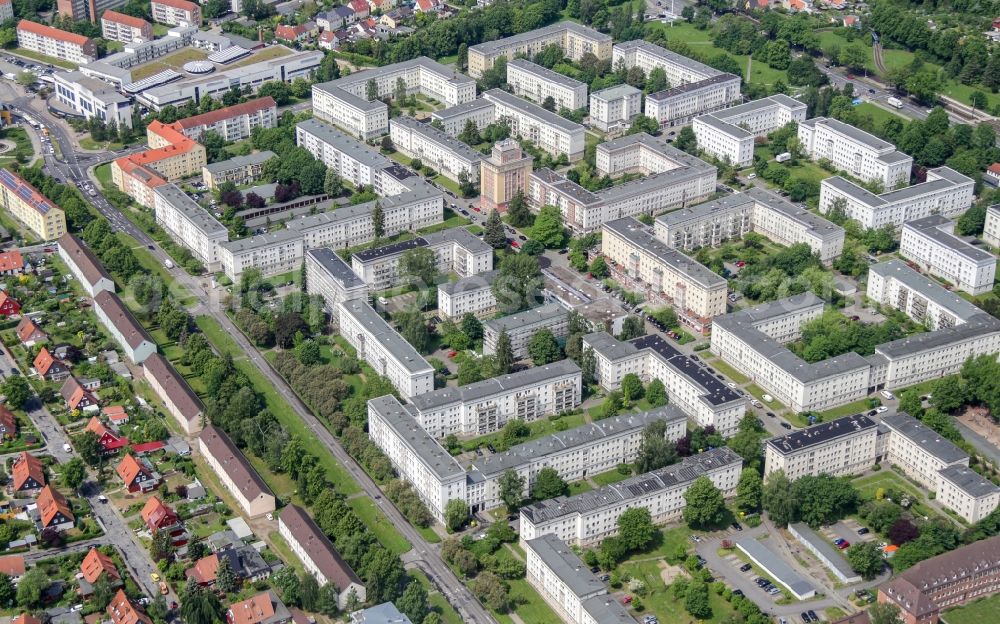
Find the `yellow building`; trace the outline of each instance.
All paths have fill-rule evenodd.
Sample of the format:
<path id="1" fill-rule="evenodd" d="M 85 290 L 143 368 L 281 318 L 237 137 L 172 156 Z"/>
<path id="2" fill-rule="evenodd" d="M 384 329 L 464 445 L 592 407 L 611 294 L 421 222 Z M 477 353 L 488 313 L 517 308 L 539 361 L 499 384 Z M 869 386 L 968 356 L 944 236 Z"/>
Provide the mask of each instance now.
<path id="1" fill-rule="evenodd" d="M 200 173 L 207 162 L 206 150 L 202 145 L 184 135 L 175 124 L 169 125 L 154 120 L 147 128 L 147 143 L 151 149 L 117 159 L 111 165 L 112 180 L 117 188 L 145 206 L 151 205 L 147 201 L 153 188 L 166 182 L 174 182 Z"/>
<path id="2" fill-rule="evenodd" d="M 532 171 L 533 158 L 529 154 L 524 154 L 516 140 L 506 139 L 495 144 L 490 156 L 481 160 L 480 173 L 481 201 L 480 206 L 485 214 L 494 209 L 504 213 L 511 199 L 520 191 L 527 195 L 529 178 Z"/>
<path id="3" fill-rule="evenodd" d="M 0 169 L 0 204 L 42 240 L 54 240 L 66 233 L 66 224 L 64 211 L 46 198 L 30 184 L 12 172 L 5 169 Z"/>

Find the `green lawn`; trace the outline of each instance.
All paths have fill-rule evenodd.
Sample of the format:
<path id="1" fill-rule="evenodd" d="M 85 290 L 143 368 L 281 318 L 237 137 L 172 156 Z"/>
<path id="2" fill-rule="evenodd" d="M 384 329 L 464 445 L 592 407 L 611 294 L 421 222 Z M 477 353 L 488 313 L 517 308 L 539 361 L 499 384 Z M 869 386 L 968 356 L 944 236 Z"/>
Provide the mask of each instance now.
<path id="1" fill-rule="evenodd" d="M 612 470 L 610 471 L 591 476 L 591 479 L 600 486 L 604 486 L 619 482 L 629 478 L 633 475 L 629 474 L 623 474 L 617 470 Z"/>
<path id="2" fill-rule="evenodd" d="M 469 225 L 472 221 L 456 213 L 449 208 L 445 208 L 443 215 L 444 219 L 442 223 L 437 224 L 418 230 L 416 234 L 426 234 L 462 226 Z"/>
<path id="3" fill-rule="evenodd" d="M 408 574 L 422 584 L 429 594 L 428 599 L 432 609 L 438 613 L 445 624 L 463 624 L 462 618 L 447 601 L 443 595 L 435 590 L 426 576 L 423 572 L 417 569 L 413 569 L 408 572 Z"/>
<path id="4" fill-rule="evenodd" d="M 153 23 L 152 28 L 154 37 L 161 37 L 167 34 L 167 33 L 171 27 L 163 24 L 157 23 Z"/>
<path id="5" fill-rule="evenodd" d="M 461 196 L 460 188 L 456 182 L 442 175 L 438 175 L 429 179 L 451 191 L 457 196 Z"/>
<path id="6" fill-rule="evenodd" d="M 915 515 L 921 516 L 936 517 L 940 515 L 926 504 L 925 496 L 921 489 L 908 481 L 886 465 L 876 474 L 852 480 L 854 485 L 863 500 L 874 500 L 878 489 L 895 489 L 906 493 L 912 497 L 914 502 L 910 509 Z"/>
<path id="7" fill-rule="evenodd" d="M 706 360 L 712 368 L 716 369 L 728 378 L 740 385 L 745 384 L 750 382 L 750 379 L 740 373 L 720 358 L 717 357 L 711 360 Z"/>
<path id="8" fill-rule="evenodd" d="M 517 443 L 523 443 L 563 430 L 573 429 L 584 424 L 585 418 L 582 413 L 562 417 L 555 420 L 543 418 L 527 424 L 530 430 L 529 436 L 518 439 Z M 491 434 L 463 441 L 462 445 L 465 450 L 473 450 L 478 447 L 485 447 L 489 444 L 495 444 L 501 432 Z"/>
<path id="9" fill-rule="evenodd" d="M 114 188 L 114 184 L 112 180 L 111 163 L 109 162 L 97 166 L 94 170 L 94 174 L 98 181 L 102 189 Z"/>
<path id="10" fill-rule="evenodd" d="M 755 384 L 751 384 L 745 388 L 747 391 L 762 402 L 768 410 L 775 411 L 784 410 L 785 406 L 772 398 L 770 402 L 764 400 L 763 396 L 765 393 L 760 387 Z"/>
<path id="11" fill-rule="evenodd" d="M 383 546 L 398 556 L 412 549 L 412 545 L 399 533 L 388 519 L 376 508 L 374 503 L 370 498 L 364 497 L 348 499 L 348 504 L 367 527 L 372 531 Z"/>
<path id="12" fill-rule="evenodd" d="M 79 139 L 80 146 L 84 149 L 89 150 L 111 150 L 116 151 L 121 149 L 125 146 L 121 143 L 113 142 L 101 142 L 95 141 L 90 135 Z M 100 167 L 107 167 L 109 171 L 108 181 L 110 182 L 110 164 L 102 165 Z"/>
<path id="13" fill-rule="evenodd" d="M 874 408 L 870 405 L 873 399 L 865 398 L 848 404 L 819 413 L 823 422 L 854 414 L 866 412 Z"/>
<path id="14" fill-rule="evenodd" d="M 78 65 L 65 60 L 60 59 L 29 50 L 17 47 L 10 51 L 14 54 L 33 59 L 46 64 L 50 64 L 55 66 L 73 70 L 77 69 Z"/>
<path id="15" fill-rule="evenodd" d="M 682 601 L 674 600 L 667 588 L 661 575 L 661 569 L 658 561 L 652 560 L 622 564 L 621 570 L 630 574 L 632 578 L 641 580 L 645 584 L 646 594 L 640 598 L 645 608 L 641 613 L 656 615 L 661 622 L 687 622 L 693 620 L 687 612 Z M 718 623 L 727 619 L 734 611 L 730 604 L 714 592 L 709 591 L 709 604 L 712 610 L 711 617 L 700 622 Z"/>
<path id="16" fill-rule="evenodd" d="M 525 579 L 509 580 L 510 595 L 517 606 L 515 611 L 521 622 L 525 624 L 553 624 L 562 621 L 544 601 L 535 589 L 531 587 Z M 508 614 L 496 614 L 497 620 L 504 624 L 514 624 L 514 620 Z"/>
<path id="17" fill-rule="evenodd" d="M 176 281 L 161 262 L 150 253 L 146 248 L 133 238 L 122 232 L 116 233 L 121 240 L 131 247 L 138 261 L 147 272 L 158 275 L 169 287 L 172 295 L 178 299 L 185 306 L 193 303 L 194 299 L 190 292 Z"/>
<path id="18" fill-rule="evenodd" d="M 906 123 L 908 120 L 878 105 L 869 102 L 865 102 L 856 106 L 854 110 L 862 115 L 871 117 L 876 126 L 880 126 L 888 119 L 896 118 Z"/>
<path id="19" fill-rule="evenodd" d="M 952 609 L 947 611 L 941 615 L 941 620 L 947 624 L 982 624 L 988 622 L 995 621 L 997 612 L 1000 611 L 1000 594 L 987 598 L 978 600 L 958 608 Z"/>
<path id="20" fill-rule="evenodd" d="M 579 494 L 591 491 L 595 489 L 585 480 L 569 483 L 569 496 L 573 496 Z"/>
<path id="21" fill-rule="evenodd" d="M 15 143 L 15 149 L 0 155 L 0 166 L 7 165 L 17 161 L 19 154 L 25 163 L 30 163 L 34 157 L 34 150 L 30 139 L 27 133 L 23 128 L 12 127 L 5 130 L 4 138 Z"/>

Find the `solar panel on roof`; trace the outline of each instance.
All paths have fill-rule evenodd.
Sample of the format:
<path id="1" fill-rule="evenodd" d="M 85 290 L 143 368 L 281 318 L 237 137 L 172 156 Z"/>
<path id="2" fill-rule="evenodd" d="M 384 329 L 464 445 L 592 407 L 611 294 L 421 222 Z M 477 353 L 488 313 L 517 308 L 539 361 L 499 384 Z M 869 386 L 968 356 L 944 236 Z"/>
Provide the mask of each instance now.
<path id="1" fill-rule="evenodd" d="M 251 51 L 239 46 L 231 46 L 227 48 L 211 54 L 207 57 L 207 60 L 219 64 L 226 64 L 249 55 Z"/>
<path id="2" fill-rule="evenodd" d="M 183 77 L 183 75 L 176 71 L 171 69 L 167 69 L 141 80 L 123 86 L 121 89 L 127 93 L 133 94 L 138 93 L 156 86 L 163 85 Z"/>

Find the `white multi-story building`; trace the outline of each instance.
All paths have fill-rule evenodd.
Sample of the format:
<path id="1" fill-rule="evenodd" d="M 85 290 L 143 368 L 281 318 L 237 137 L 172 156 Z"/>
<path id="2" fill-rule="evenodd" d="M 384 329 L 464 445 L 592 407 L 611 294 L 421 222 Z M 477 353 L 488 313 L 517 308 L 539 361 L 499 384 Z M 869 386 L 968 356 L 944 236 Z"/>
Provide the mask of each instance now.
<path id="1" fill-rule="evenodd" d="M 902 311 L 916 322 L 921 323 L 933 331 L 961 324 L 983 311 L 965 299 L 947 290 L 932 280 L 918 273 L 901 260 L 895 259 L 875 264 L 869 267 L 866 296 L 872 301 L 882 306 Z"/>
<path id="2" fill-rule="evenodd" d="M 413 249 L 424 248 L 430 249 L 435 255 L 438 271 L 444 274 L 453 272 L 461 277 L 465 277 L 493 270 L 493 249 L 464 228 L 453 228 L 424 235 L 413 239 L 355 253 L 352 257 L 352 268 L 368 285 L 370 291 L 381 291 L 399 284 L 403 278 L 399 270 L 400 261 L 405 253 Z"/>
<path id="3" fill-rule="evenodd" d="M 265 163 L 276 156 L 274 152 L 268 151 L 262 151 L 243 156 L 238 156 L 225 160 L 207 164 L 202 167 L 202 179 L 208 188 L 214 190 L 227 181 L 239 186 L 250 184 L 259 180 L 262 176 Z"/>
<path id="4" fill-rule="evenodd" d="M 337 307 L 341 334 L 356 351 L 359 358 L 365 360 L 377 373 L 386 377 L 405 399 L 409 399 L 433 390 L 433 369 L 421 355 L 400 335 L 363 299 L 338 302 Z"/>
<path id="5" fill-rule="evenodd" d="M 713 426 L 721 434 L 728 437 L 735 434 L 746 409 L 746 400 L 720 380 L 706 367 L 680 351 L 659 335 L 644 336 L 625 342 L 616 339 L 604 331 L 583 336 L 583 349 L 592 349 L 597 363 L 595 376 L 601 387 L 607 390 L 618 390 L 624 376 L 630 373 L 637 374 L 645 383 L 656 378 L 663 382 L 671 404 L 677 406 L 689 416 L 697 427 Z"/>
<path id="6" fill-rule="evenodd" d="M 14 13 L 13 4 L 12 0 L 0 0 L 0 22 L 5 22 L 8 20 L 14 19 Z"/>
<path id="7" fill-rule="evenodd" d="M 562 109 L 575 110 L 587 107 L 587 98 L 588 86 L 584 83 L 522 58 L 517 58 L 507 62 L 507 83 L 515 95 L 531 100 L 541 106 L 548 98 L 552 98 L 556 112 Z"/>
<path id="8" fill-rule="evenodd" d="M 357 187 L 368 186 L 375 186 L 378 172 L 392 166 L 393 162 L 329 125 L 313 119 L 309 119 L 298 123 L 296 127 L 296 144 L 308 150 L 317 159 L 329 168 L 334 170 L 344 179 Z"/>
<path id="9" fill-rule="evenodd" d="M 590 191 L 545 167 L 531 173 L 528 186 L 527 199 L 535 209 L 548 205 L 558 206 L 561 211 L 565 225 L 577 233 L 593 232 L 606 222 L 625 217 L 646 214 L 651 215 L 673 208 L 686 206 L 708 197 L 715 191 L 717 168 L 669 145 L 663 140 L 642 133 L 627 136 L 598 145 L 596 152 L 598 173 L 614 176 L 630 173 L 642 174 L 641 178 L 595 192 Z"/>
<path id="10" fill-rule="evenodd" d="M 328 248 L 320 248 L 306 250 L 305 257 L 306 276 L 305 274 L 306 289 L 309 294 L 317 294 L 323 297 L 327 311 L 333 314 L 337 309 L 337 304 L 355 299 L 362 299 L 367 297 L 367 286 L 351 269 L 349 265 L 335 252 Z"/>
<path id="11" fill-rule="evenodd" d="M 304 254 L 303 235 L 289 228 L 236 240 L 219 243 L 217 247 L 219 262 L 222 270 L 233 283 L 238 283 L 244 271 L 251 269 L 260 269 L 262 276 L 277 275 L 300 269 Z"/>
<path id="12" fill-rule="evenodd" d="M 641 507 L 649 510 L 654 522 L 662 524 L 680 518 L 685 504 L 684 493 L 697 478 L 706 475 L 727 498 L 734 495 L 742 469 L 742 458 L 728 447 L 721 447 L 685 458 L 677 464 L 632 477 L 624 481 L 570 497 L 562 497 L 530 504 L 521 509 L 520 522 L 520 535 L 522 540 L 531 540 L 550 533 L 573 546 L 585 546 L 598 543 L 601 539 L 618 533 L 617 519 L 628 509 Z"/>
<path id="13" fill-rule="evenodd" d="M 975 246 L 954 234 L 955 222 L 938 214 L 905 222 L 902 228 L 899 252 L 902 257 L 915 263 L 924 271 L 948 281 L 958 289 L 973 295 L 983 294 L 992 290 L 995 276 L 997 259 L 994 255 Z"/>
<path id="14" fill-rule="evenodd" d="M 389 129 L 388 106 L 378 98 L 394 97 L 400 82 L 404 85 L 407 95 L 419 93 L 438 100 L 450 107 L 472 101 L 476 96 L 476 86 L 474 80 L 452 68 L 440 64 L 426 57 L 422 56 L 411 60 L 354 73 L 334 81 L 312 85 L 312 101 L 314 113 L 317 118 L 337 125 L 352 136 L 367 140 L 386 133 Z M 370 98 L 370 91 L 376 91 L 375 98 Z M 369 85 L 375 86 L 370 90 Z"/>
<path id="15" fill-rule="evenodd" d="M 878 425 L 864 414 L 857 414 L 821 423 L 784 435 L 769 439 L 764 446 L 765 456 L 765 476 L 780 470 L 792 481 L 804 476 L 815 476 L 821 474 L 836 476 L 859 474 L 869 469 L 876 461 Z"/>
<path id="16" fill-rule="evenodd" d="M 951 466 L 969 467 L 969 456 L 953 443 L 905 412 L 901 412 L 882 419 L 882 426 L 890 432 L 885 447 L 885 461 L 900 468 L 906 475 L 930 490 L 937 490 L 939 471 Z"/>
<path id="17" fill-rule="evenodd" d="M 982 237 L 983 241 L 995 248 L 1000 247 L 1000 204 L 988 206 Z"/>
<path id="18" fill-rule="evenodd" d="M 505 331 L 509 337 L 515 360 L 528 357 L 528 344 L 535 332 L 547 328 L 558 340 L 568 336 L 568 311 L 560 303 L 552 303 L 533 308 L 508 316 L 489 320 L 483 323 L 483 355 L 495 355 L 500 335 Z"/>
<path id="19" fill-rule="evenodd" d="M 249 138 L 254 128 L 274 128 L 277 123 L 277 106 L 273 97 L 268 96 L 178 120 L 175 125 L 185 136 L 198 141 L 205 132 L 213 131 L 227 141 L 237 141 Z"/>
<path id="20" fill-rule="evenodd" d="M 805 104 L 783 94 L 777 94 L 772 96 L 700 116 L 694 119 L 692 127 L 696 136 L 698 148 L 720 160 L 727 161 L 734 166 L 745 167 L 752 164 L 754 141 L 757 137 L 761 137 L 791 122 L 805 122 L 807 109 Z"/>
<path id="21" fill-rule="evenodd" d="M 857 185 L 839 176 L 831 177 L 822 181 L 820 188 L 819 210 L 825 214 L 837 207 L 849 218 L 856 220 L 864 228 L 877 228 L 887 225 L 900 226 L 904 223 L 934 214 L 950 217 L 958 216 L 971 206 L 974 189 L 973 180 L 948 167 L 927 170 L 925 182 L 877 195 L 871 193 Z"/>
<path id="22" fill-rule="evenodd" d="M 936 499 L 939 503 L 952 510 L 971 524 L 975 524 L 993 512 L 1000 504 L 1000 487 L 973 470 L 963 465 L 955 464 L 938 471 Z"/>
<path id="23" fill-rule="evenodd" d="M 447 134 L 454 137 L 460 135 L 470 120 L 479 130 L 495 122 L 495 108 L 493 103 L 483 98 L 479 98 L 468 102 L 433 112 L 431 116 L 432 123 L 439 122 Z"/>
<path id="24" fill-rule="evenodd" d="M 120 128 L 132 128 L 132 105 L 130 99 L 120 94 L 112 85 L 99 80 L 87 77 L 78 71 L 57 72 L 52 75 L 55 87 L 55 93 L 59 101 L 72 109 L 77 114 L 85 119 L 96 118 L 108 124 L 115 124 Z"/>
<path id="25" fill-rule="evenodd" d="M 498 302 L 492 291 L 492 284 L 499 275 L 499 271 L 490 271 L 463 278 L 453 282 L 449 281 L 438 285 L 438 310 L 443 318 L 457 320 L 466 314 L 470 313 L 481 319 L 492 317 L 498 308 Z"/>
<path id="26" fill-rule="evenodd" d="M 101 18 L 102 38 L 108 41 L 116 41 L 124 43 L 131 43 L 137 40 L 149 40 L 153 38 L 152 25 L 144 19 L 108 9 L 104 11 Z"/>
<path id="27" fill-rule="evenodd" d="M 554 156 L 565 155 L 571 162 L 583 159 L 585 143 L 585 130 L 583 126 L 562 117 L 539 106 L 500 89 L 493 89 L 483 93 L 483 98 L 492 103 L 495 109 L 494 114 L 496 121 L 504 121 L 509 125 L 512 135 L 532 142 L 539 148 Z"/>
<path id="28" fill-rule="evenodd" d="M 867 183 L 878 181 L 886 191 L 905 184 L 909 179 L 913 158 L 896 150 L 895 146 L 869 133 L 832 118 L 817 117 L 801 122 L 798 127 L 798 140 L 803 153 L 815 160 L 826 159 L 834 166 Z"/>
<path id="29" fill-rule="evenodd" d="M 616 132 L 625 130 L 642 111 L 642 91 L 630 85 L 623 84 L 592 93 L 589 100 L 589 109 L 590 123 L 602 131 L 607 132 Z"/>
<path id="30" fill-rule="evenodd" d="M 592 54 L 600 60 L 611 58 L 613 42 L 611 36 L 570 21 L 561 21 L 548 26 L 502 39 L 487 42 L 471 46 L 468 51 L 468 73 L 474 78 L 480 78 L 486 70 L 491 69 L 496 59 L 502 56 L 509 61 L 520 55 L 533 57 L 550 45 L 556 45 L 563 49 L 565 57 L 578 62 L 585 54 Z"/>
<path id="31" fill-rule="evenodd" d="M 612 67 L 616 69 L 620 67 L 627 69 L 639 67 L 647 78 L 654 69 L 664 70 L 668 84 L 673 87 L 697 82 L 721 74 L 719 70 L 649 42 L 641 40 L 634 40 L 613 45 Z"/>
<path id="32" fill-rule="evenodd" d="M 429 166 L 457 183 L 463 170 L 470 181 L 475 182 L 479 179 L 480 165 L 483 155 L 469 146 L 427 123 L 423 123 L 406 116 L 400 116 L 390 120 L 390 136 L 394 146 L 398 151 L 411 158 L 417 158 L 425 165 Z"/>
<path id="33" fill-rule="evenodd" d="M 608 593 L 607 587 L 562 540 L 550 533 L 524 542 L 524 549 L 526 560 L 526 580 L 567 624 L 630 624 L 635 621 L 627 609 Z"/>
<path id="34" fill-rule="evenodd" d="M 742 193 L 731 194 L 717 200 L 670 212 L 658 217 L 655 222 L 655 236 L 669 247 L 689 251 L 702 247 L 715 247 L 731 239 L 740 238 L 749 232 L 754 231 L 779 244 L 788 246 L 804 242 L 827 264 L 841 255 L 845 237 L 843 228 L 760 187 L 753 187 Z"/>
<path id="35" fill-rule="evenodd" d="M 87 37 L 28 20 L 22 18 L 16 28 L 18 46 L 24 49 L 67 61 L 78 65 L 96 61 L 98 54 L 95 41 Z"/>
<path id="36" fill-rule="evenodd" d="M 169 25 L 184 25 L 200 27 L 202 20 L 202 12 L 199 4 L 185 0 L 151 0 L 151 7 L 152 19 L 156 22 Z"/>
<path id="37" fill-rule="evenodd" d="M 433 437 L 442 438 L 448 435 L 484 435 L 500 429 L 514 417 L 527 423 L 573 409 L 580 403 L 582 388 L 582 371 L 573 361 L 568 359 L 455 388 L 447 387 L 412 398 L 414 409 L 413 414 L 422 428 Z"/>
<path id="38" fill-rule="evenodd" d="M 213 215 L 198 204 L 175 184 L 169 183 L 153 189 L 153 207 L 157 223 L 164 228 L 174 241 L 190 250 L 196 259 L 210 271 L 218 270 L 220 261 L 219 254 L 219 245 L 229 241 L 228 229 L 216 219 Z"/>
<path id="39" fill-rule="evenodd" d="M 666 302 L 676 309 L 679 317 L 686 319 L 694 326 L 703 326 L 710 318 L 726 313 L 727 281 L 690 257 L 668 247 L 652 236 L 650 229 L 635 219 L 629 217 L 605 223 L 602 229 L 601 250 L 604 256 L 613 263 L 614 269 L 631 280 L 630 289 L 644 291 L 647 299 L 659 302 Z"/>
<path id="40" fill-rule="evenodd" d="M 668 127 L 686 124 L 699 115 L 714 112 L 739 103 L 742 98 L 740 89 L 741 77 L 727 73 L 719 73 L 708 78 L 672 87 L 665 90 L 648 94 L 645 99 L 645 112 L 646 116 L 656 119 L 662 127 Z"/>

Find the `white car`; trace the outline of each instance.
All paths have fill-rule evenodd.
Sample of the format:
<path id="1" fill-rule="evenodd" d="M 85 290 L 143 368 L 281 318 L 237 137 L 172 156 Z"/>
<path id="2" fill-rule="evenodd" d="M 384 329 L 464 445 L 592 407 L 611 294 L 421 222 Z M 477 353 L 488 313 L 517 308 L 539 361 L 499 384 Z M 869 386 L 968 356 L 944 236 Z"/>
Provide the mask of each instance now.
<path id="1" fill-rule="evenodd" d="M 273 521 L 274 518 L 272 513 L 268 513 L 267 512 L 266 517 L 268 521 Z"/>
<path id="2" fill-rule="evenodd" d="M 63 446 L 63 450 L 66 452 L 71 452 L 72 450 L 72 448 L 70 444 L 68 443 L 64 443 Z"/>
<path id="3" fill-rule="evenodd" d="M 883 413 L 887 412 L 889 408 L 886 406 L 878 406 L 880 407 L 876 408 L 876 413 Z"/>
<path id="4" fill-rule="evenodd" d="M 728 382 L 727 385 L 731 388 L 736 388 L 736 384 L 733 382 Z"/>

